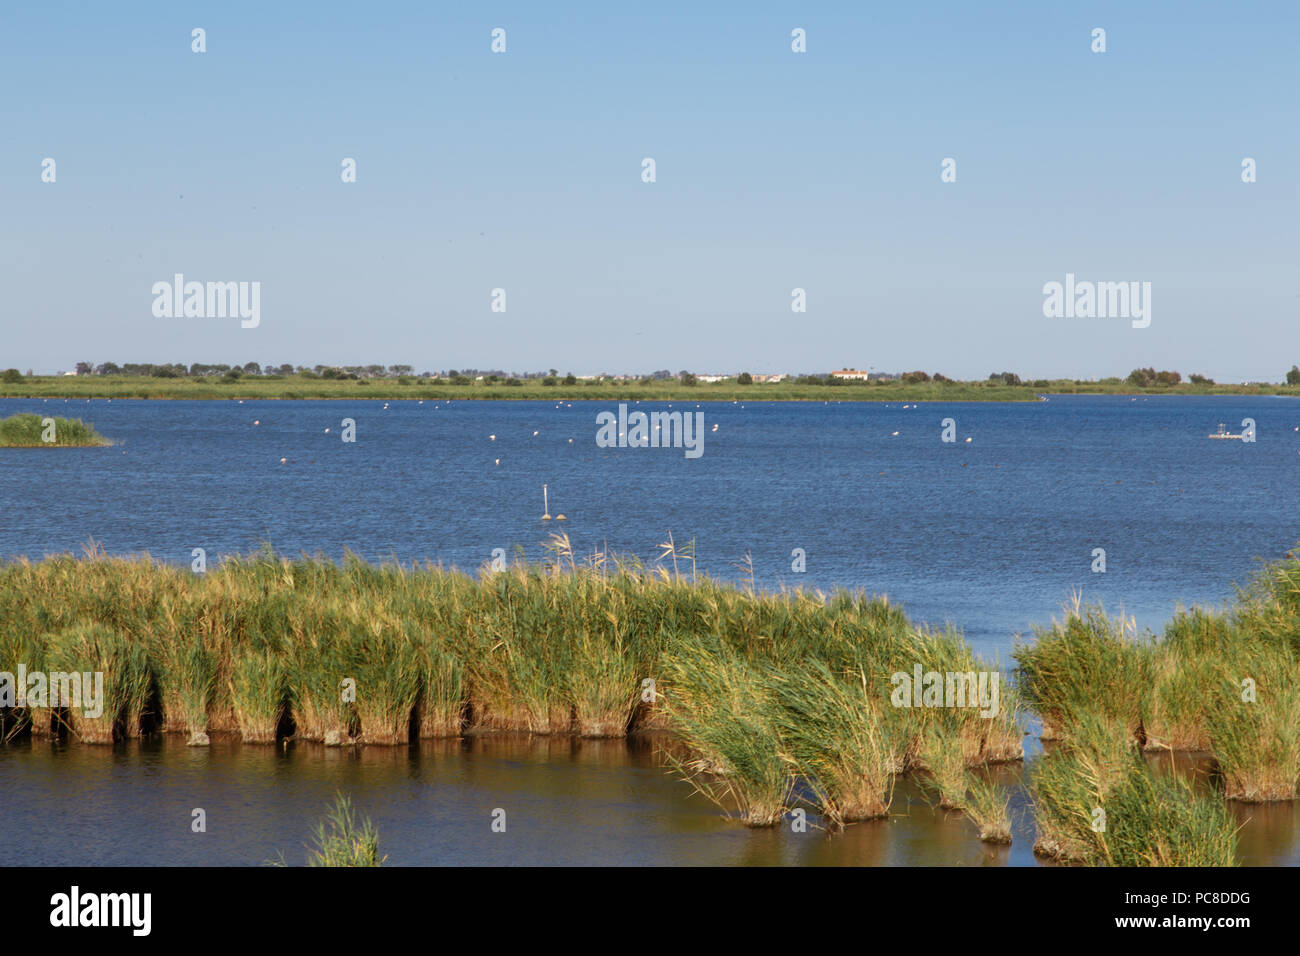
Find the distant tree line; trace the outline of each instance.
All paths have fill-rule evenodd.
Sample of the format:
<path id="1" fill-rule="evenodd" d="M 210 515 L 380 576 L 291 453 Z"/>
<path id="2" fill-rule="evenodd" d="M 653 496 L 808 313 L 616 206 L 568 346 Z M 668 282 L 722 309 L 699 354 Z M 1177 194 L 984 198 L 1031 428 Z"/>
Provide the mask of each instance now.
<path id="1" fill-rule="evenodd" d="M 576 384 L 579 379 L 570 372 L 560 380 L 557 370 L 526 372 L 507 372 L 503 370 L 455 369 L 422 372 L 417 376 L 412 365 L 389 365 L 343 366 L 261 365 L 253 361 L 242 365 L 195 363 L 188 366 L 182 363 L 102 363 L 78 362 L 75 367 L 77 375 L 136 376 L 167 378 L 198 378 L 221 377 L 227 378 L 260 377 L 271 378 L 297 376 L 308 378 L 361 380 L 417 378 L 454 381 L 465 384 L 479 378 L 494 383 L 522 384 L 524 380 L 540 379 L 549 384 Z"/>
<path id="2" fill-rule="evenodd" d="M 479 379 L 491 385 L 522 386 L 525 381 L 540 381 L 543 386 L 597 385 L 613 381 L 650 383 L 674 380 L 686 386 L 698 385 L 698 375 L 685 369 L 675 374 L 665 369 L 642 375 L 617 375 L 606 373 L 581 379 L 570 372 L 561 377 L 556 369 L 531 372 L 507 372 L 502 370 L 456 369 L 422 372 L 417 376 L 412 365 L 327 366 L 261 365 L 252 361 L 244 365 L 204 364 L 101 363 L 77 362 L 77 375 L 136 376 L 167 378 L 219 378 L 230 382 L 246 377 L 279 378 L 294 376 L 310 379 L 395 379 L 404 384 L 416 380 L 467 385 Z M 1183 383 L 1179 371 L 1136 368 L 1125 379 L 1103 378 L 1094 383 L 1140 387 L 1170 387 Z M 879 384 L 899 380 L 906 384 L 931 383 L 948 384 L 959 382 L 940 373 L 916 370 L 896 375 L 873 372 L 872 379 Z M 1047 379 L 1023 380 L 1015 372 L 992 372 L 987 381 L 992 384 L 1046 388 L 1052 384 Z M 862 382 L 830 375 L 800 374 L 789 380 L 798 385 L 845 386 Z M 23 374 L 12 367 L 0 374 L 0 380 L 12 384 L 23 380 Z M 1300 366 L 1294 365 L 1284 374 L 1287 385 L 1300 385 Z M 1193 372 L 1187 378 L 1192 385 L 1215 385 L 1214 379 Z M 741 385 L 754 385 L 752 373 L 742 371 L 735 380 Z"/>

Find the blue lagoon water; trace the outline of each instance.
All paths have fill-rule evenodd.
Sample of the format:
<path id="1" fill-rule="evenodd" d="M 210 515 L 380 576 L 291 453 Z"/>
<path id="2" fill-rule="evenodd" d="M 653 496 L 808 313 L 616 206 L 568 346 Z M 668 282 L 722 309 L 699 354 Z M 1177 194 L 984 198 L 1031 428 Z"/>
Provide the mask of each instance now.
<path id="1" fill-rule="evenodd" d="M 902 604 L 914 620 L 958 626 L 985 655 L 1007 663 L 1015 636 L 1051 619 L 1074 589 L 1157 630 L 1181 604 L 1222 603 L 1266 559 L 1282 556 L 1300 537 L 1300 401 L 1272 398 L 1056 397 L 1024 404 L 674 403 L 673 410 L 704 413 L 704 454 L 689 460 L 682 449 L 598 448 L 596 416 L 617 402 L 292 402 L 0 401 L 0 416 L 22 411 L 84 418 L 120 444 L 108 449 L 0 450 L 0 558 L 77 551 L 91 538 L 108 551 L 188 564 L 197 546 L 213 558 L 270 544 L 281 553 L 436 561 L 473 571 L 499 548 L 540 560 L 551 532 L 567 532 L 578 554 L 600 548 L 653 560 L 670 532 L 679 546 L 694 540 L 699 572 L 739 581 L 748 555 L 757 586 L 866 589 Z M 278 854 L 300 864 L 313 825 L 340 788 L 376 823 L 391 863 L 809 864 L 1032 864 L 1032 832 L 1018 765 L 995 770 L 1011 790 L 1016 842 L 1009 848 L 985 848 L 965 818 L 930 808 L 911 781 L 902 781 L 891 821 L 854 826 L 840 836 L 747 830 L 666 775 L 653 742 L 480 736 L 407 748 L 256 747 L 216 738 L 211 748 L 188 748 L 176 737 L 106 747 L 33 740 L 0 747 L 0 850 L 6 858 L 41 863 L 254 865 Z M 1300 807 L 1232 806 L 1243 825 L 1240 857 L 1247 865 L 1300 863 Z M 1236 432 L 1248 416 L 1258 425 L 1256 443 L 1207 440 L 1220 421 Z M 542 483 L 565 523 L 542 522 Z M 209 833 L 190 832 L 191 808 L 207 810 Z M 496 807 L 509 812 L 508 837 L 489 830 Z M 941 442 L 942 419 L 956 420 L 957 442 Z M 344 418 L 356 420 L 356 443 L 339 438 Z M 1092 573 L 1094 548 L 1106 549 L 1106 573 Z M 792 571 L 793 550 L 806 552 L 806 572 Z"/>
<path id="2" fill-rule="evenodd" d="M 473 571 L 497 548 L 540 560 L 551 532 L 568 533 L 576 554 L 601 549 L 653 559 L 670 532 L 679 546 L 694 540 L 699 572 L 739 580 L 748 554 L 757 585 L 860 589 L 888 595 L 918 621 L 957 625 L 979 649 L 1006 657 L 1014 636 L 1051 619 L 1074 589 L 1157 630 L 1180 604 L 1223 602 L 1262 560 L 1281 556 L 1300 539 L 1300 404 L 1292 398 L 1056 397 L 1033 403 L 674 403 L 671 410 L 704 413 L 704 455 L 690 460 L 680 448 L 598 448 L 596 414 L 618 406 L 609 402 L 333 401 L 0 401 L 0 416 L 25 411 L 84 418 L 120 444 L 110 449 L 0 450 L 0 558 L 79 550 L 92 537 L 111 553 L 148 552 L 159 560 L 188 564 L 193 547 L 214 555 L 251 551 L 267 540 L 279 552 L 431 560 Z M 1246 416 L 1258 423 L 1256 443 L 1207 440 L 1220 421 L 1236 432 Z M 549 485 L 551 512 L 569 520 L 543 523 L 542 483 Z M 956 419 L 957 443 L 941 442 L 941 419 Z M 356 443 L 340 440 L 343 418 L 356 420 Z M 1106 573 L 1092 572 L 1094 548 L 1106 549 Z M 806 552 L 806 572 L 791 571 L 795 548 Z M 667 403 L 640 403 L 636 410 L 666 410 Z"/>

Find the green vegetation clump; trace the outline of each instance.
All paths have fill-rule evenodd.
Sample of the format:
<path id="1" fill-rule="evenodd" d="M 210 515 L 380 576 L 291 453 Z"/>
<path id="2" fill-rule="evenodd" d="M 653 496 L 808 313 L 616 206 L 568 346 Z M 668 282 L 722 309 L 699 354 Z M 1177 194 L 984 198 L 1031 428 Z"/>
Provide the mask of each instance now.
<path id="1" fill-rule="evenodd" d="M 388 857 L 379 855 L 378 834 L 368 817 L 358 825 L 349 797 L 339 794 L 325 819 L 318 825 L 315 836 L 315 847 L 309 852 L 307 863 L 308 867 L 380 867 Z"/>
<path id="2" fill-rule="evenodd" d="M 314 845 L 308 849 L 306 865 L 310 867 L 380 867 L 387 859 L 387 855 L 380 856 L 378 832 L 367 817 L 358 823 L 349 796 L 338 793 L 333 804 L 314 831 Z M 276 859 L 267 861 L 267 865 L 282 867 L 287 865 L 281 852 Z"/>
<path id="3" fill-rule="evenodd" d="M 1292 557 L 1266 566 L 1226 612 L 1197 609 L 1178 613 L 1161 636 L 1137 637 L 1123 621 L 1112 621 L 1098 608 L 1071 607 L 1064 621 L 1038 633 L 1036 642 L 1016 649 L 1021 687 L 1027 703 L 1042 717 L 1045 738 L 1069 741 L 1072 729 L 1099 720 L 1127 741 L 1149 750 L 1207 751 L 1212 755 L 1225 797 L 1249 803 L 1296 799 L 1300 786 L 1300 559 Z"/>
<path id="4" fill-rule="evenodd" d="M 201 575 L 143 558 L 63 557 L 0 564 L 0 671 L 37 668 L 105 672 L 106 707 L 102 716 L 0 708 L 0 735 L 63 733 L 105 743 L 160 729 L 203 738 L 210 732 L 240 734 L 246 743 L 271 743 L 287 735 L 329 743 L 396 744 L 486 730 L 615 737 L 643 730 L 667 731 L 667 763 L 696 789 L 753 827 L 777 824 L 792 808 L 809 807 L 831 828 L 888 815 L 899 775 L 915 774 L 945 808 L 965 813 L 988 843 L 1009 839 L 1008 799 L 985 768 L 1022 758 L 1023 715 L 1033 709 L 1052 740 L 1029 778 L 1040 852 L 1061 860 L 1114 865 L 1227 865 L 1236 855 L 1228 801 L 1293 800 L 1300 782 L 1300 558 L 1271 563 L 1224 611 L 1182 611 L 1158 638 L 1079 603 L 1016 652 L 1015 682 L 1002 684 L 997 712 L 935 702 L 913 707 L 895 684 L 912 673 L 1002 674 L 978 658 L 957 631 L 916 627 L 894 604 L 858 593 L 762 592 L 695 575 L 691 549 L 668 545 L 655 567 L 598 553 L 576 561 L 566 537 L 556 535 L 550 561 L 468 574 L 431 565 L 373 565 L 349 555 L 343 562 L 262 554 L 228 558 Z M 1204 750 L 1212 773 L 1193 779 L 1152 768 L 1153 753 Z"/>
<path id="5" fill-rule="evenodd" d="M 92 427 L 79 419 L 70 419 L 32 414 L 17 414 L 0 420 L 0 447 L 96 447 L 107 446 L 113 444 Z"/>
<path id="6" fill-rule="evenodd" d="M 1237 831 L 1233 818 L 1220 795 L 1202 792 L 1186 776 L 1158 772 L 1150 768 L 1121 724 L 1095 715 L 1086 715 L 1070 722 L 1066 741 L 1044 754 L 1035 764 L 1029 783 L 1038 834 L 1035 853 L 1065 862 L 1117 866 L 1235 866 Z"/>
<path id="7" fill-rule="evenodd" d="M 371 565 L 351 555 L 340 564 L 321 559 L 290 560 L 269 553 L 228 559 L 199 576 L 146 558 L 62 557 L 0 565 L 0 663 L 41 659 L 77 627 L 102 626 L 139 654 L 152 694 L 124 712 L 132 734 L 145 722 L 195 737 L 212 732 L 239 733 L 246 742 L 272 742 L 281 735 L 388 745 L 481 729 L 620 737 L 636 729 L 677 729 L 705 719 L 690 708 L 721 702 L 699 681 L 754 680 L 757 690 L 726 712 L 742 723 L 780 716 L 771 734 L 783 733 L 782 772 L 816 780 L 832 815 L 855 817 L 880 802 L 855 796 L 848 778 L 867 767 L 874 778 L 908 769 L 910 741 L 938 710 L 917 708 L 904 723 L 890 702 L 890 674 L 914 667 L 971 670 L 983 668 L 958 635 L 916 631 L 897 607 L 861 595 L 761 594 L 668 567 L 649 568 L 596 555 L 580 564 L 561 535 L 551 565 L 520 565 L 473 576 L 432 566 Z M 1020 730 L 1005 702 L 998 718 L 953 725 L 965 760 L 1017 759 Z M 787 732 L 794 714 L 822 734 Z M 714 674 L 685 665 L 706 653 Z M 766 698 L 780 703 L 770 715 L 757 705 Z M 677 548 L 679 566 L 690 550 Z"/>

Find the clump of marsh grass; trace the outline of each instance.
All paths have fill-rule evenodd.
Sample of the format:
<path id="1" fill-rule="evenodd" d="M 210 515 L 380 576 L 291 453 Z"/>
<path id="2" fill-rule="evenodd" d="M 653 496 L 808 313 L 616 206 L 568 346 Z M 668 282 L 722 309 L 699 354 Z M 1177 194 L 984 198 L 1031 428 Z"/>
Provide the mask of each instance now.
<path id="1" fill-rule="evenodd" d="M 85 447 L 106 446 L 113 444 L 88 424 L 79 419 L 53 418 L 53 441 L 46 441 L 45 436 L 51 434 L 45 423 L 45 417 L 34 414 L 21 413 L 0 420 L 0 447 Z"/>
<path id="2" fill-rule="evenodd" d="M 873 688 L 861 668 L 856 674 L 836 674 L 822 661 L 812 661 L 792 671 L 783 671 L 769 667 L 766 679 L 775 696 L 774 720 L 785 749 L 798 774 L 807 782 L 820 812 L 833 826 L 842 827 L 846 822 L 886 817 L 893 797 L 894 775 L 902 769 L 904 740 L 896 710 L 884 706 L 878 688 Z"/>
<path id="3" fill-rule="evenodd" d="M 1215 669 L 1215 679 L 1206 714 L 1212 749 L 1228 798 L 1247 802 L 1264 802 L 1296 799 L 1300 771 L 1300 669 L 1288 644 L 1265 644 L 1234 654 Z"/>
<path id="4" fill-rule="evenodd" d="M 1035 642 L 1017 647 L 1014 654 L 1019 666 L 1019 686 L 1026 701 L 1042 719 L 1043 739 L 1056 739 L 1078 714 L 1091 711 L 1119 721 L 1135 734 L 1141 726 L 1142 715 L 1151 711 L 1153 646 L 1150 638 L 1138 639 L 1132 619 L 1109 618 L 1100 607 L 1084 607 L 1076 595 L 1064 618 L 1047 629 L 1037 629 Z"/>
<path id="5" fill-rule="evenodd" d="M 309 852 L 306 864 L 310 867 L 378 867 L 388 858 L 380 855 L 378 834 L 368 817 L 358 825 L 349 797 L 339 794 L 324 820 L 316 826 L 315 847 Z"/>
<path id="6" fill-rule="evenodd" d="M 1021 695 L 994 660 L 991 666 L 978 658 L 957 632 L 951 629 L 940 632 L 917 628 L 906 646 L 899 649 L 906 659 L 896 661 L 898 671 L 914 673 L 918 666 L 923 674 L 939 674 L 943 687 L 935 687 L 942 699 L 930 704 L 927 691 L 922 692 L 924 707 L 914 712 L 917 732 L 912 751 L 915 755 L 922 746 L 928 733 L 954 738 L 959 742 L 962 764 L 966 768 L 1023 759 L 1023 729 Z M 949 781 L 954 789 L 959 787 L 954 773 Z M 891 692 L 891 699 L 897 699 L 903 687 Z"/>
<path id="7" fill-rule="evenodd" d="M 292 702 L 296 736 L 309 741 L 336 741 L 353 737 L 354 710 L 349 687 L 344 683 L 350 678 L 355 681 L 351 666 L 352 661 L 343 642 L 352 640 L 346 625 L 330 613 L 335 608 L 322 608 L 314 621 L 293 621 L 285 638 L 286 648 L 284 670 L 289 696 Z"/>
<path id="8" fill-rule="evenodd" d="M 1067 862 L 1090 862 L 1100 854 L 1096 826 L 1108 797 L 1133 769 L 1132 755 L 1137 743 L 1118 720 L 1093 714 L 1076 714 L 1072 718 L 1063 742 L 1043 754 L 1035 764 L 1029 782 L 1038 834 L 1034 853 Z"/>
<path id="9" fill-rule="evenodd" d="M 1084 714 L 1070 724 L 1065 741 L 1041 757 L 1029 781 L 1038 835 L 1034 853 L 1067 862 L 1119 866 L 1226 866 L 1235 864 L 1236 829 L 1222 796 L 1197 792 L 1193 782 L 1180 775 L 1155 775 L 1137 749 L 1137 742 L 1120 721 Z"/>
<path id="10" fill-rule="evenodd" d="M 228 680 L 229 697 L 236 725 L 245 743 L 275 743 L 279 723 L 284 715 L 288 693 L 285 667 L 279 654 L 270 647 L 255 648 L 245 646 L 234 653 Z"/>
<path id="11" fill-rule="evenodd" d="M 1103 836 L 1106 863 L 1113 866 L 1134 867 L 1176 866 L 1181 867 L 1224 867 L 1237 865 L 1236 854 L 1238 828 L 1220 795 L 1198 793 L 1192 780 L 1182 775 L 1153 773 L 1140 758 L 1135 756 L 1133 770 L 1114 794 L 1107 815 L 1107 831 Z"/>
<path id="12" fill-rule="evenodd" d="M 6 742 L 40 732 L 34 725 L 34 720 L 44 720 L 44 735 L 51 732 L 53 713 L 47 706 L 36 713 L 26 697 L 26 683 L 20 684 L 20 664 L 29 672 L 45 670 L 44 663 L 47 642 L 36 639 L 19 627 L 0 608 L 0 672 L 6 674 L 5 685 L 0 687 L 0 742 Z"/>
<path id="13" fill-rule="evenodd" d="M 1215 663 L 1222 653 L 1236 642 L 1237 634 L 1226 617 L 1203 609 L 1178 612 L 1167 626 L 1161 640 L 1152 651 L 1150 678 L 1155 684 L 1142 718 L 1146 749 L 1171 750 L 1210 750 L 1210 734 L 1207 718 L 1207 690 L 1217 682 Z"/>
<path id="14" fill-rule="evenodd" d="M 552 605 L 549 592 L 552 585 L 546 576 L 522 567 L 485 578 L 474 616 L 465 619 L 469 642 L 481 649 L 470 660 L 469 671 L 475 723 L 479 729 L 549 733 L 566 733 L 572 725 L 572 708 L 563 698 L 561 680 L 563 671 L 555 666 L 553 658 L 563 651 L 554 626 L 558 608 Z"/>
<path id="15" fill-rule="evenodd" d="M 156 675 L 163 720 L 161 729 L 165 732 L 186 732 L 194 742 L 207 739 L 208 713 L 217 679 L 217 662 L 198 634 L 184 639 L 175 631 L 167 629 L 151 636 L 147 649 L 149 660 Z"/>
<path id="16" fill-rule="evenodd" d="M 563 680 L 564 695 L 573 706 L 575 732 L 584 737 L 617 737 L 625 735 L 638 701 L 637 663 L 618 632 L 608 635 L 585 629 L 570 636 L 570 650 Z"/>
<path id="17" fill-rule="evenodd" d="M 463 661 L 442 639 L 431 636 L 419 644 L 419 662 L 422 668 L 421 691 L 419 698 L 419 735 L 423 738 L 457 737 L 461 732 L 466 708 L 466 692 Z"/>
<path id="18" fill-rule="evenodd" d="M 349 797 L 339 792 L 323 820 L 319 822 L 314 832 L 314 846 L 309 848 L 306 861 L 307 867 L 379 867 L 388 859 L 386 855 L 380 856 L 378 832 L 367 817 L 358 822 Z M 268 866 L 287 866 L 282 853 L 273 860 L 267 861 Z"/>
<path id="19" fill-rule="evenodd" d="M 783 758 L 768 685 L 759 669 L 752 663 L 718 646 L 687 646 L 665 654 L 664 671 L 669 689 L 662 694 L 672 728 L 691 751 L 685 759 L 667 752 L 667 764 L 699 792 L 725 809 L 735 808 L 748 827 L 774 826 L 782 819 L 790 799 L 793 781 L 787 761 Z"/>
<path id="20" fill-rule="evenodd" d="M 386 627 L 380 622 L 374 622 L 371 635 L 359 645 L 350 648 L 349 672 L 356 675 L 356 712 L 360 728 L 360 739 L 366 743 L 394 745 L 409 742 L 412 711 L 421 696 L 422 661 L 418 650 L 392 622 Z"/>
<path id="21" fill-rule="evenodd" d="M 923 736 L 917 756 L 919 765 L 927 772 L 926 784 L 937 796 L 939 806 L 944 809 L 963 809 L 966 805 L 967 780 L 966 775 L 966 758 L 963 752 L 963 742 L 950 723 L 948 729 L 936 724 L 928 728 Z"/>
<path id="22" fill-rule="evenodd" d="M 1256 642 L 1267 645 L 1288 648 L 1295 656 L 1300 656 L 1300 557 L 1290 553 L 1287 559 L 1265 565 L 1254 577 L 1248 586 L 1239 592 L 1233 623 Z"/>
<path id="23" fill-rule="evenodd" d="M 73 736 L 86 743 L 111 743 L 115 740 L 140 736 L 142 719 L 149 701 L 152 676 L 143 646 L 115 629 L 99 624 L 81 623 L 51 635 L 47 660 L 51 672 L 81 675 L 83 681 L 81 706 L 73 706 L 56 700 L 56 688 L 49 687 L 51 708 L 58 708 L 59 718 Z M 98 702 L 99 715 L 88 714 L 86 679 L 102 673 L 103 699 Z"/>
<path id="24" fill-rule="evenodd" d="M 981 841 L 992 844 L 1008 844 L 1012 842 L 1011 822 L 1009 813 L 1010 795 L 1007 789 L 987 777 L 968 772 L 966 783 L 966 796 L 963 808 L 966 814 L 976 826 Z"/>

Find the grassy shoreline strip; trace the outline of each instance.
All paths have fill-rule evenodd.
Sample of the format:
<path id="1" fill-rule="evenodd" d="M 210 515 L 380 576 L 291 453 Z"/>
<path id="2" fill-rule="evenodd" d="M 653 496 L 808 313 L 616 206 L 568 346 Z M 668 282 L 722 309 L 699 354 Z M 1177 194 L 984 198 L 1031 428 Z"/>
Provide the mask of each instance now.
<path id="1" fill-rule="evenodd" d="M 546 385 L 535 379 L 515 385 L 483 381 L 455 384 L 447 379 L 329 379 L 312 376 L 267 376 L 175 378 L 144 376 L 38 376 L 0 384 L 0 398 L 211 400 L 460 400 L 736 402 L 804 401 L 813 402 L 872 402 L 1037 401 L 1039 395 L 1300 396 L 1300 385 L 1270 384 L 1191 384 L 1140 386 L 1122 382 L 1086 382 L 1070 380 L 1044 380 L 1016 385 L 1000 381 L 838 382 L 833 385 L 789 382 L 742 385 L 733 380 L 686 385 L 678 381 L 599 381 Z"/>

